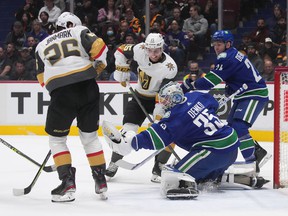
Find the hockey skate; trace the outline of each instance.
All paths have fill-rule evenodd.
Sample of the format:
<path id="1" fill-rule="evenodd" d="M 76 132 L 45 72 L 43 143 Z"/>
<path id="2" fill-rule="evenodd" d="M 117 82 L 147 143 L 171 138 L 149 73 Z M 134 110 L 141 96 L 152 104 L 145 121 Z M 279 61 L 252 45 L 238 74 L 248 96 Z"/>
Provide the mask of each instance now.
<path id="1" fill-rule="evenodd" d="M 95 193 L 100 195 L 100 198 L 103 200 L 105 200 L 109 198 L 106 196 L 107 188 L 107 184 L 105 176 L 105 165 L 99 165 L 101 166 L 97 166 L 91 167 L 92 171 L 93 178 L 95 182 Z"/>
<path id="2" fill-rule="evenodd" d="M 107 167 L 105 175 L 110 178 L 114 177 L 118 169 L 118 167 L 115 163 L 111 161 L 109 164 L 108 169 Z"/>
<path id="3" fill-rule="evenodd" d="M 71 202 L 75 200 L 74 194 L 76 190 L 75 178 L 76 168 L 69 166 L 65 165 L 58 168 L 57 169 L 59 172 L 60 180 L 62 180 L 62 182 L 58 187 L 51 191 L 52 198 L 52 202 Z M 61 173 L 61 172 L 66 169 L 67 170 L 68 168 L 68 173 Z"/>
<path id="4" fill-rule="evenodd" d="M 152 182 L 157 183 L 161 183 L 161 173 L 163 165 L 163 164 L 157 161 L 155 161 L 152 171 L 151 183 Z"/>
<path id="5" fill-rule="evenodd" d="M 269 182 L 271 182 L 270 181 L 263 178 L 264 177 L 256 176 L 251 176 L 251 177 L 244 175 L 235 175 L 234 178 L 234 182 L 240 184 L 246 185 L 254 189 L 259 189 L 263 187 L 263 185 Z"/>
<path id="6" fill-rule="evenodd" d="M 260 168 L 267 163 L 267 162 L 272 156 L 271 154 L 267 153 L 267 151 L 261 147 L 257 141 L 254 141 L 255 145 L 255 151 L 254 155 L 255 153 L 256 163 L 256 172 L 258 173 L 260 172 Z"/>

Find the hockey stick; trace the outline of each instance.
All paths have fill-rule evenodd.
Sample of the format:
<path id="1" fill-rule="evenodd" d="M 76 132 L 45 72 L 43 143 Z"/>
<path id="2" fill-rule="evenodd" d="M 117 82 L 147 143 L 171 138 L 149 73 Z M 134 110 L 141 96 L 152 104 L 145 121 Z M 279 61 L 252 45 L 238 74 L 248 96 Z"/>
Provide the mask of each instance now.
<path id="1" fill-rule="evenodd" d="M 134 170 L 139 168 L 145 164 L 148 161 L 163 150 L 165 149 L 162 149 L 154 152 L 146 158 L 140 162 L 135 164 L 136 163 L 131 163 L 126 161 L 122 159 L 118 160 L 116 163 L 116 165 L 122 168 L 130 170 Z M 246 84 L 242 84 L 244 85 L 235 92 L 228 97 L 224 97 L 219 100 L 219 109 L 223 106 L 236 95 L 242 92 L 247 89 L 247 85 Z M 182 159 L 178 158 L 180 159 L 176 158 L 180 161 Z"/>
<path id="2" fill-rule="evenodd" d="M 13 189 L 13 192 L 14 196 L 18 196 L 25 195 L 29 193 L 30 193 L 31 190 L 35 184 L 39 177 L 49 158 L 51 154 L 51 150 L 49 150 L 49 151 L 43 162 L 40 167 L 37 173 L 29 186 L 23 189 Z"/>
<path id="3" fill-rule="evenodd" d="M 128 81 L 127 84 L 127 85 L 133 97 L 137 102 L 140 107 L 150 122 L 150 123 L 154 123 L 153 119 L 151 117 L 146 110 L 137 96 L 135 92 L 131 86 L 130 85 Z M 170 151 L 171 151 L 178 161 L 182 160 L 181 159 L 179 156 L 171 146 L 171 145 L 166 146 L 168 147 Z"/>
<path id="4" fill-rule="evenodd" d="M 240 93 L 244 91 L 248 88 L 247 84 L 244 83 L 240 88 L 228 97 L 225 97 L 225 96 L 221 98 L 218 102 L 219 103 L 219 107 L 218 110 L 222 107 L 230 100 L 235 96 Z"/>
<path id="5" fill-rule="evenodd" d="M 1 143 L 2 143 L 13 151 L 25 158 L 39 167 L 41 167 L 41 164 L 40 164 L 22 152 L 1 138 L 0 139 Z M 56 171 L 56 169 L 55 165 L 50 165 L 52 166 L 47 166 L 43 167 L 43 170 L 46 172 L 51 172 Z"/>

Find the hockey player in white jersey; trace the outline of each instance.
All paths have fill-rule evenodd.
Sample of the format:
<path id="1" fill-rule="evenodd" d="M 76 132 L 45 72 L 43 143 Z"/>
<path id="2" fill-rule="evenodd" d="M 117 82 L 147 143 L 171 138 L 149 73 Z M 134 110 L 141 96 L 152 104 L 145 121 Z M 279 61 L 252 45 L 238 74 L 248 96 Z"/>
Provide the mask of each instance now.
<path id="1" fill-rule="evenodd" d="M 105 193 L 107 190 L 107 186 L 105 176 L 105 160 L 103 151 L 97 135 L 97 131 L 99 126 L 99 100 L 100 96 L 98 84 L 95 79 L 98 75 L 106 66 L 106 59 L 107 47 L 101 38 L 90 32 L 89 29 L 83 26 L 79 18 L 73 14 L 68 12 L 64 12 L 59 17 L 56 23 L 58 31 L 40 42 L 36 49 L 37 78 L 41 85 L 46 87 L 51 97 L 51 102 L 48 108 L 45 131 L 49 134 L 49 144 L 57 170 L 61 184 L 51 192 L 53 202 L 67 202 L 74 201 L 74 194 L 76 190 L 75 177 L 76 168 L 72 167 L 72 161 L 70 152 L 66 143 L 68 134 L 72 123 L 75 118 L 77 119 L 77 126 L 79 130 L 80 139 L 84 149 L 91 168 L 93 178 L 95 182 L 95 192 L 101 196 L 101 198 L 106 199 Z"/>
<path id="2" fill-rule="evenodd" d="M 115 59 L 116 69 L 114 76 L 115 80 L 121 83 L 125 87 L 127 82 L 130 80 L 130 62 L 135 60 L 138 65 L 137 71 L 138 73 L 138 81 L 134 91 L 141 102 L 147 113 L 152 114 L 157 108 L 157 103 L 155 109 L 155 102 L 157 102 L 156 96 L 161 86 L 174 79 L 177 73 L 177 65 L 173 59 L 163 51 L 164 41 L 162 35 L 158 33 L 150 33 L 147 37 L 145 41 L 136 45 L 126 44 L 120 46 L 115 52 Z M 128 102 L 127 106 L 124 112 L 123 126 L 120 133 L 124 133 L 129 130 L 137 131 L 144 121 L 146 116 L 135 99 L 134 98 Z M 153 175 L 151 180 L 154 181 L 161 173 L 161 166 L 167 162 L 171 154 L 171 153 L 168 149 L 155 157 L 155 164 L 152 171 Z M 115 162 L 124 157 L 114 152 L 113 152 L 110 164 L 106 172 L 106 176 L 113 177 L 116 173 L 118 168 L 115 164 Z M 160 120 L 154 114 L 154 121 Z"/>

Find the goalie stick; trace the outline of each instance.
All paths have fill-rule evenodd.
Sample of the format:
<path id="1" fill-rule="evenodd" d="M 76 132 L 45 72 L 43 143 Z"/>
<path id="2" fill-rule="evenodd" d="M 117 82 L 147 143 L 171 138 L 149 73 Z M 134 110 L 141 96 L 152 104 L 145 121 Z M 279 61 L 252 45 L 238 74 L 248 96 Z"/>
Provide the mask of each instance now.
<path id="1" fill-rule="evenodd" d="M 40 164 L 22 152 L 7 142 L 1 138 L 0 139 L 1 143 L 2 143 L 13 151 L 20 155 L 39 167 L 41 167 L 41 164 Z M 52 166 L 47 166 L 43 167 L 43 170 L 46 172 L 51 172 L 56 171 L 56 166 L 54 165 L 50 165 Z"/>
<path id="2" fill-rule="evenodd" d="M 160 153 L 160 152 L 165 149 L 161 149 L 154 152 L 146 158 L 140 162 L 138 163 L 131 163 L 126 161 L 122 159 L 118 160 L 115 164 L 120 167 L 129 170 L 134 170 L 139 168 L 142 166 L 152 158 L 156 155 Z M 228 97 L 224 97 L 219 100 L 219 109 L 222 107 L 230 100 L 236 95 L 242 92 L 248 88 L 249 87 L 245 84 L 243 84 L 241 88 L 240 88 L 235 92 Z M 179 156 L 177 157 L 179 157 L 178 161 L 180 161 L 181 160 Z M 130 87 L 132 90 L 132 91 L 134 90 Z"/>
<path id="3" fill-rule="evenodd" d="M 43 162 L 40 167 L 34 178 L 29 186 L 23 189 L 13 189 L 13 192 L 14 196 L 19 196 L 29 194 L 32 189 L 39 177 L 49 158 L 51 154 L 51 150 L 49 150 L 49 151 Z"/>

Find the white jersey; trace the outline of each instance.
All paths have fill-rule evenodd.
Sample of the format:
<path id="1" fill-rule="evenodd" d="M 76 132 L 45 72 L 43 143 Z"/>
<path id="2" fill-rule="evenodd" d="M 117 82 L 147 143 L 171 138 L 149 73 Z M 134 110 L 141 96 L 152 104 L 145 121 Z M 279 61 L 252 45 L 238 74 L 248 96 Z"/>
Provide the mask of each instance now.
<path id="1" fill-rule="evenodd" d="M 138 71 L 138 81 L 135 89 L 139 93 L 144 96 L 149 97 L 155 97 L 157 94 L 164 79 L 172 80 L 176 76 L 177 72 L 177 66 L 174 60 L 170 56 L 163 52 L 163 57 L 161 61 L 156 63 L 151 62 L 148 55 L 145 50 L 144 43 L 140 43 L 136 45 L 123 45 L 118 48 L 115 53 L 115 59 L 116 69 L 115 74 L 130 71 L 129 63 L 133 60 L 138 63 L 137 73 Z M 114 75 L 114 78 L 118 81 L 116 78 Z"/>
<path id="2" fill-rule="evenodd" d="M 106 63 L 106 54 L 108 49 L 102 39 L 97 37 L 97 36 L 89 31 L 89 29 L 83 26 L 76 26 L 76 27 L 65 29 L 51 35 L 40 42 L 36 48 L 37 72 L 37 78 L 41 85 L 45 85 L 49 92 L 50 92 L 56 88 L 63 86 L 97 77 L 97 73 L 92 64 L 95 59 Z"/>

